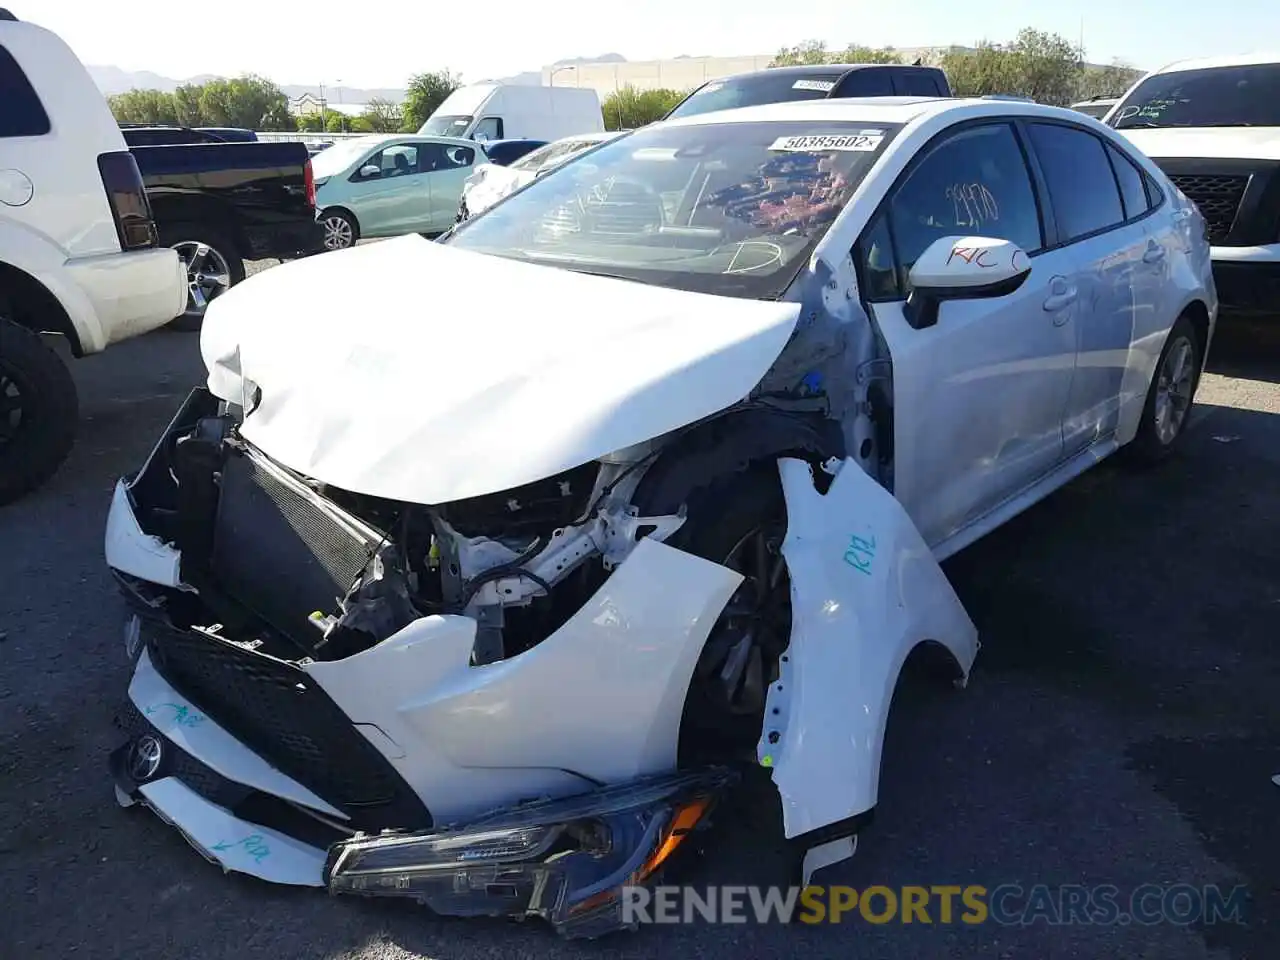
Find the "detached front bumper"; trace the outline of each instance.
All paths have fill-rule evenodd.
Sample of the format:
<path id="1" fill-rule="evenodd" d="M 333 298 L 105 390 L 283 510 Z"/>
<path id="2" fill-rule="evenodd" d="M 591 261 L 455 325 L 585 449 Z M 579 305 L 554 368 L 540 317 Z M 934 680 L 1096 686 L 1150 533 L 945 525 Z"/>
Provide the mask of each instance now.
<path id="1" fill-rule="evenodd" d="M 403 897 L 419 901 L 444 916 L 542 917 L 567 937 L 595 937 L 623 928 L 622 889 L 653 882 L 691 833 L 703 827 L 719 795 L 736 777 L 722 768 L 650 777 L 569 797 L 520 805 L 462 824 L 431 830 L 361 834 L 345 826 L 343 813 L 263 760 L 184 698 L 157 673 L 131 624 L 125 642 L 138 657 L 128 701 L 117 718 L 128 738 L 109 758 L 118 802 L 127 807 L 140 802 L 177 830 L 207 859 L 223 868 L 277 883 L 328 888 L 331 893 Z"/>

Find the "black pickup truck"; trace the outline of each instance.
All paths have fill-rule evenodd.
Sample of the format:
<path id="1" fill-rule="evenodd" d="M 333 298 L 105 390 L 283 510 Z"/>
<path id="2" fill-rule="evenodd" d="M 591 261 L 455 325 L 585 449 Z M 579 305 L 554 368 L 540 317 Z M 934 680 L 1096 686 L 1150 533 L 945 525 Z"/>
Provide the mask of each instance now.
<path id="1" fill-rule="evenodd" d="M 190 292 L 187 310 L 173 325 L 191 330 L 199 326 L 208 302 L 245 277 L 244 259 L 295 258 L 323 251 L 322 230 L 315 220 L 315 185 L 306 145 L 296 142 L 228 141 L 210 133 L 194 139 L 187 128 L 127 128 L 122 129 L 142 175 L 162 243 L 175 248 L 187 266 Z M 177 142 L 156 144 L 165 129 Z"/>

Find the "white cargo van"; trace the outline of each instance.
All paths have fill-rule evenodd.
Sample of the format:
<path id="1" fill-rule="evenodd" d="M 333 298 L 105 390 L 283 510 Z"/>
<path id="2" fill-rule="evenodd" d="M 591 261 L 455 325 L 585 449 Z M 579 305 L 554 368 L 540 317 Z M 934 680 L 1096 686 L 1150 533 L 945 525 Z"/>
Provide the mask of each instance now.
<path id="1" fill-rule="evenodd" d="M 532 139 L 551 141 L 570 136 L 604 131 L 604 125 L 600 101 L 595 89 L 492 83 L 480 83 L 462 87 L 452 93 L 436 110 L 420 129 L 419 134 L 469 138 L 478 141 L 509 139 Z"/>

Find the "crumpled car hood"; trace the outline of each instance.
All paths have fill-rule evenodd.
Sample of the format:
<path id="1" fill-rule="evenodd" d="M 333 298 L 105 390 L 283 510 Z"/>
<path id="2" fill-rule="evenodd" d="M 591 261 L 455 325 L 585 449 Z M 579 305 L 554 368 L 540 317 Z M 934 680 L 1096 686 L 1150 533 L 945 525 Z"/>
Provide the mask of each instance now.
<path id="1" fill-rule="evenodd" d="M 305 475 L 356 493 L 434 505 L 506 490 L 560 472 L 714 414 L 749 395 L 785 347 L 799 316 L 798 304 L 718 297 L 593 276 L 459 250 L 415 235 L 307 258 L 263 272 L 223 294 L 208 308 L 200 342 L 211 392 L 237 404 L 260 388 L 261 400 L 242 424 L 241 435 L 273 459 Z"/>

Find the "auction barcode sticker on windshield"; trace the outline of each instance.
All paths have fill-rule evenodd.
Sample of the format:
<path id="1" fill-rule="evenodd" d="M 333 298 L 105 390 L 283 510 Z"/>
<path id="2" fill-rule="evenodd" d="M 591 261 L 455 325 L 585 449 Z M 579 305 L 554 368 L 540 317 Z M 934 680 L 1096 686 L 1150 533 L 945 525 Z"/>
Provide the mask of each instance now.
<path id="1" fill-rule="evenodd" d="M 823 92 L 829 92 L 835 88 L 835 81 L 829 80 L 815 80 L 801 79 L 793 83 L 793 89 L 799 90 Z"/>
<path id="2" fill-rule="evenodd" d="M 778 138 L 769 147 L 769 151 L 812 152 L 837 151 L 875 151 L 883 140 L 883 132 L 879 130 L 868 130 L 855 134 L 805 135 Z"/>

